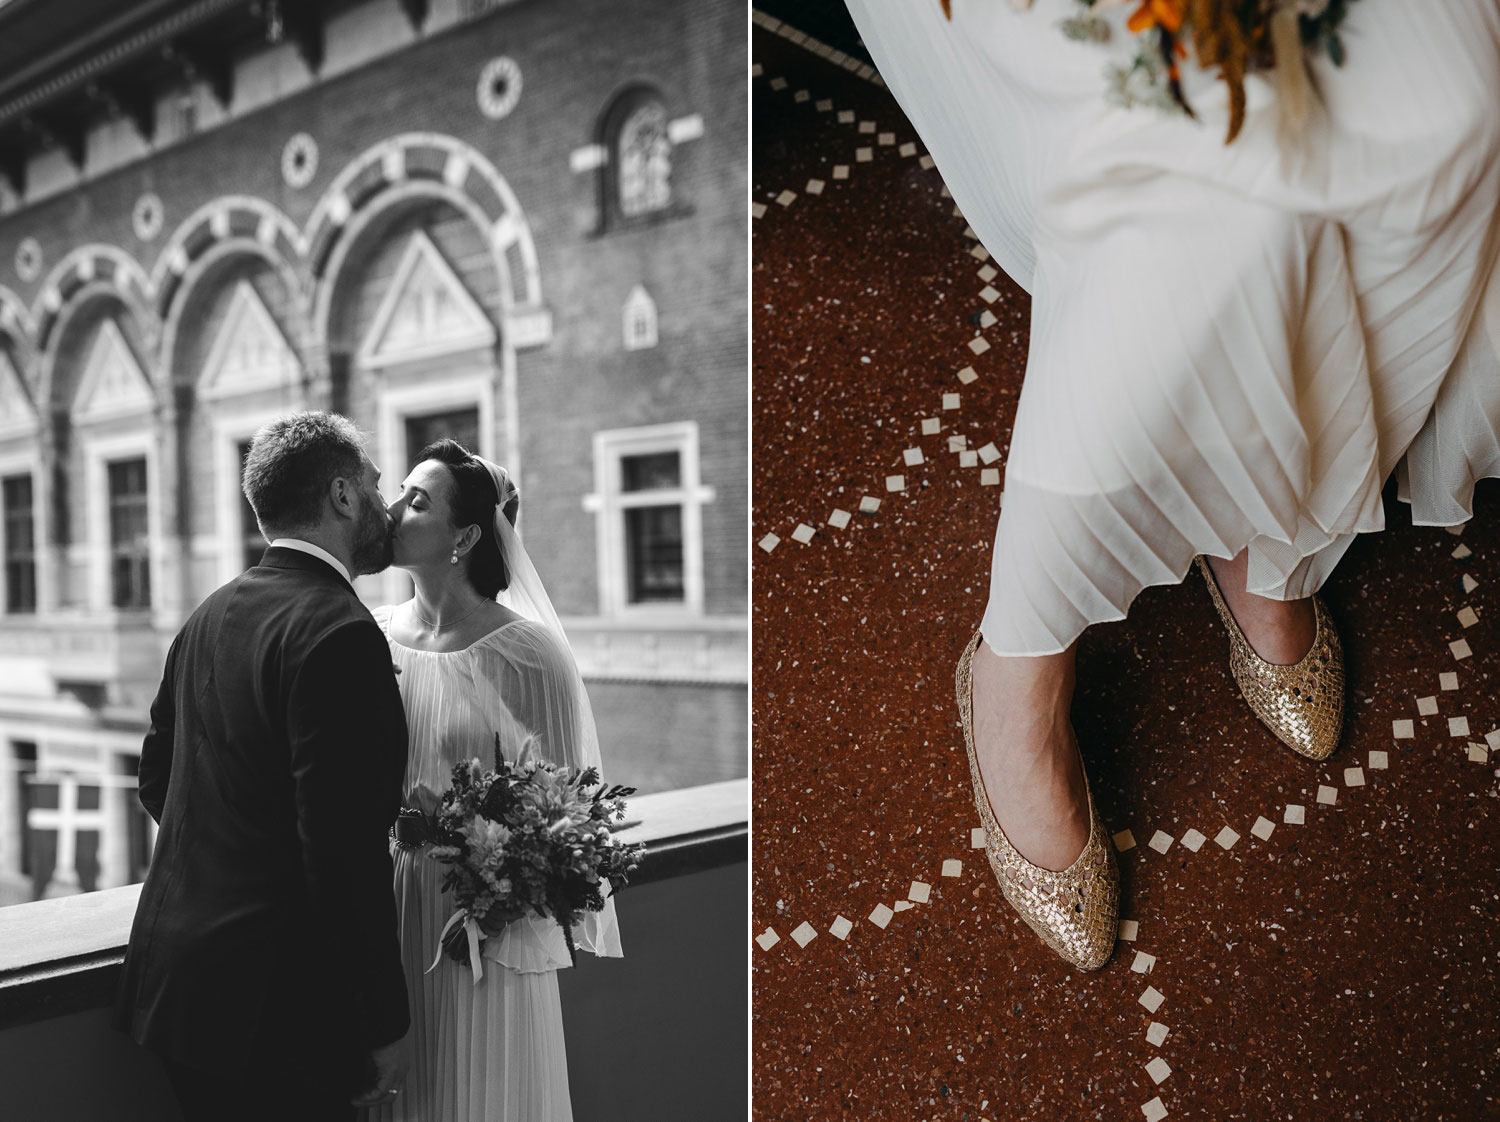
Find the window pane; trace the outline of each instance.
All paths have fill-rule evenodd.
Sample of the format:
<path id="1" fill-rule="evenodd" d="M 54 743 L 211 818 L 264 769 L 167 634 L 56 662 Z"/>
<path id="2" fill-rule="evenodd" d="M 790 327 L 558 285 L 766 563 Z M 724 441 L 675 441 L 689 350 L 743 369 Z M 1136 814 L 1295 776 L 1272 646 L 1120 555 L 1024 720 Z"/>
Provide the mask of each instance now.
<path id="1" fill-rule="evenodd" d="M 7 477 L 0 488 L 0 503 L 3 507 L 5 562 L 6 611 L 13 613 L 36 611 L 36 578 L 32 483 L 31 475 Z"/>
<path id="2" fill-rule="evenodd" d="M 440 439 L 449 438 L 456 440 L 472 453 L 479 454 L 479 411 L 476 407 L 406 418 L 406 444 L 408 457 L 414 459 L 423 447 Z"/>
<path id="3" fill-rule="evenodd" d="M 146 484 L 146 460 L 139 459 L 109 463 L 108 470 L 111 540 L 112 602 L 117 608 L 144 608 L 150 606 L 148 514 Z"/>
<path id="4" fill-rule="evenodd" d="M 645 455 L 627 456 L 621 457 L 622 491 L 633 492 L 677 488 L 680 484 L 680 454 L 675 450 Z"/>
<path id="5" fill-rule="evenodd" d="M 649 101 L 632 110 L 622 124 L 617 145 L 619 176 L 619 206 L 622 214 L 629 217 L 667 208 L 670 202 L 670 143 L 668 138 L 665 108 L 659 101 Z"/>
<path id="6" fill-rule="evenodd" d="M 628 593 L 630 603 L 661 602 L 682 602 L 685 598 L 683 535 L 681 505 L 629 508 L 625 513 Z"/>

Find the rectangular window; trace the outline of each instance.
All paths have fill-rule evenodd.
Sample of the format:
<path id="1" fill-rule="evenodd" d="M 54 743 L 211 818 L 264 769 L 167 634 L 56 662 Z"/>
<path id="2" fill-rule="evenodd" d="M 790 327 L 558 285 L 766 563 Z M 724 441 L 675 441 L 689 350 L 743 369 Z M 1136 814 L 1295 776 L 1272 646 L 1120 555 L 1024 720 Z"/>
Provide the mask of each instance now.
<path id="1" fill-rule="evenodd" d="M 419 452 L 428 444 L 444 438 L 450 438 L 456 440 L 472 453 L 479 454 L 479 411 L 477 407 L 461 409 L 419 416 L 408 416 L 405 420 L 406 454 L 408 461 L 414 461 Z M 400 470 L 404 471 L 407 465 L 403 465 Z"/>
<path id="2" fill-rule="evenodd" d="M 36 546 L 34 532 L 34 502 L 32 480 L 30 474 L 8 477 L 0 482 L 0 507 L 3 511 L 5 598 L 5 610 L 9 613 L 32 613 L 36 611 Z"/>
<path id="3" fill-rule="evenodd" d="M 254 510 L 241 489 L 239 493 L 240 513 L 241 569 L 246 570 L 258 566 L 268 545 L 260 531 Z M 250 450 L 250 441 L 238 443 L 238 453 L 242 479 L 244 465 Z"/>
<path id="4" fill-rule="evenodd" d="M 621 457 L 621 505 L 624 510 L 627 603 L 632 604 L 671 602 L 681 603 L 685 597 L 685 562 L 681 500 L 663 504 L 663 492 L 676 492 L 681 484 L 681 453 L 674 450 Z"/>
<path id="5" fill-rule="evenodd" d="M 131 609 L 149 608 L 151 602 L 150 581 L 147 481 L 146 458 L 110 462 L 107 467 L 110 532 L 112 603 L 116 608 Z"/>

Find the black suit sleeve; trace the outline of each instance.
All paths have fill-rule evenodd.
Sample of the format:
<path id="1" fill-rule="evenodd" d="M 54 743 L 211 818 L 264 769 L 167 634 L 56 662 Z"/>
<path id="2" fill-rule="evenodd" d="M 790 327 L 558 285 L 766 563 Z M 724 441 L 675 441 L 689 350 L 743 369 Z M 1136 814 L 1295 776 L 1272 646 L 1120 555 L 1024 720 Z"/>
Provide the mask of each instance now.
<path id="1" fill-rule="evenodd" d="M 317 925 L 336 949 L 327 957 L 328 983 L 351 1015 L 356 1042 L 368 1050 L 402 1038 L 409 1026 L 407 994 L 401 964 L 387 832 L 399 809 L 406 750 L 406 724 L 385 639 L 373 619 L 341 624 L 316 643 L 296 672 L 286 712 L 304 880 Z"/>
<path id="2" fill-rule="evenodd" d="M 172 764 L 176 709 L 174 701 L 175 668 L 179 639 L 175 639 L 168 652 L 159 690 L 150 708 L 151 723 L 142 746 L 139 768 L 139 797 L 143 807 L 159 825 L 164 810 Z"/>

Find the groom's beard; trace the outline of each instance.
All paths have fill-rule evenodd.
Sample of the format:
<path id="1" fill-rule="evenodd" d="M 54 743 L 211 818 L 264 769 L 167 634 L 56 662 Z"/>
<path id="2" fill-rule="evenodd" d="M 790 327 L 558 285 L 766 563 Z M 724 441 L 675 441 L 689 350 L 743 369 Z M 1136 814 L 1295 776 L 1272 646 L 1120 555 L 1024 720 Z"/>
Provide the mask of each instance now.
<path id="1" fill-rule="evenodd" d="M 379 573 L 389 566 L 393 558 L 393 541 L 391 521 L 385 511 L 367 499 L 361 499 L 364 504 L 359 525 L 359 535 L 352 550 L 351 558 L 355 575 Z"/>

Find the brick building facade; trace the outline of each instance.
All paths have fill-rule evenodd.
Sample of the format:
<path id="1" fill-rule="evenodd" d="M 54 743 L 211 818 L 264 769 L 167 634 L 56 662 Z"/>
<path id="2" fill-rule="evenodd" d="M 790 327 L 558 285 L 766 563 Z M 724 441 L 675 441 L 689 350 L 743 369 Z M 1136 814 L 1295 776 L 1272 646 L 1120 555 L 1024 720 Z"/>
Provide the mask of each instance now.
<path id="1" fill-rule="evenodd" d="M 139 875 L 149 849 L 149 830 L 135 806 L 132 771 L 167 643 L 191 608 L 263 549 L 237 487 L 240 456 L 255 427 L 289 408 L 338 408 L 372 435 L 371 453 L 393 483 L 432 433 L 457 435 L 516 473 L 524 495 L 520 528 L 568 629 L 593 699 L 609 773 L 651 791 L 745 774 L 747 753 L 746 21 L 743 7 L 723 0 L 368 2 L 299 6 L 202 0 L 197 3 L 113 5 L 144 14 L 71 55 L 40 31 L 34 54 L 55 59 L 28 83 L 0 80 L 0 555 L 0 891 L 9 899 L 125 883 Z M 410 585 L 396 572 L 358 582 L 371 605 L 404 598 Z M 151 69 L 111 75 L 119 57 L 151 59 Z M 71 116 L 44 101 L 81 86 Z M 213 54 L 200 45 L 240 37 Z"/>

